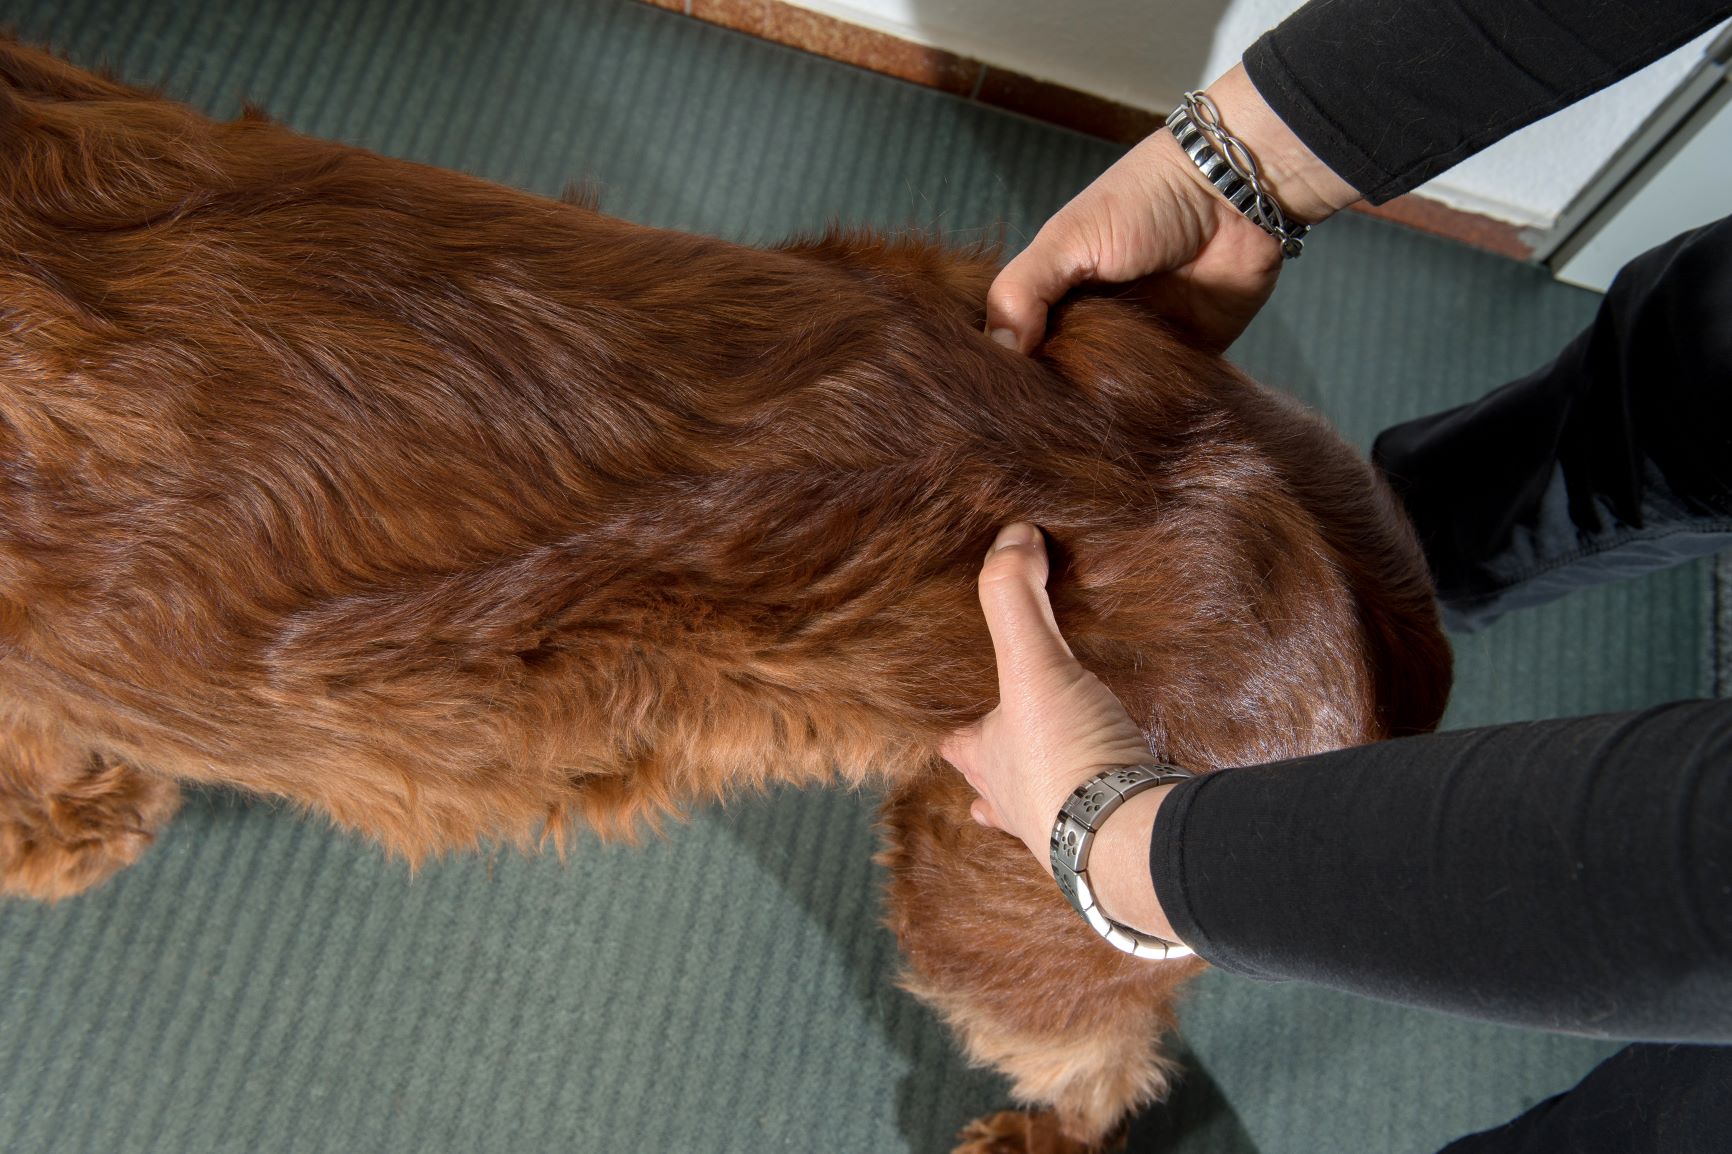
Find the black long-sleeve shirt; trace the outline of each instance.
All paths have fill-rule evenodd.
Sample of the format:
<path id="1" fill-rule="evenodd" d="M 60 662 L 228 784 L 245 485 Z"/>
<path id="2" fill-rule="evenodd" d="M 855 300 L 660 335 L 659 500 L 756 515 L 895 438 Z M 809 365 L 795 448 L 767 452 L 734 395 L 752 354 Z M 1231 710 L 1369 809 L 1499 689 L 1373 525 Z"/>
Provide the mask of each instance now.
<path id="1" fill-rule="evenodd" d="M 1266 102 L 1323 162 L 1375 204 L 1403 193 L 1503 137 L 1630 74 L 1732 15 L 1727 0 L 1313 0 L 1251 46 L 1243 56 L 1247 74 Z"/>
<path id="2" fill-rule="evenodd" d="M 1372 996 L 1504 1022 L 1609 1037 L 1732 1042 L 1732 701 L 1676 703 L 1639 713 L 1512 725 L 1403 739 L 1265 766 L 1224 770 L 1177 786 L 1159 811 L 1150 854 L 1156 893 L 1178 936 L 1216 966 L 1249 975 L 1307 980 Z"/>

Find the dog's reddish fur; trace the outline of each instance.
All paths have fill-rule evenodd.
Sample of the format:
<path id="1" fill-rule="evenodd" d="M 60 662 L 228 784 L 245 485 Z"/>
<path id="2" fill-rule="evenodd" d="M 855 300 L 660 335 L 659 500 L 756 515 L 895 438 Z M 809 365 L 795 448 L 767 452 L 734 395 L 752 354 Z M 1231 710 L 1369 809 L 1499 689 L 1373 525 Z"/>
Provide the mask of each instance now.
<path id="1" fill-rule="evenodd" d="M 993 658 L 973 589 L 984 548 L 1001 522 L 1034 519 L 1055 543 L 1054 608 L 1077 655 L 1118 691 L 1163 759 L 1206 768 L 1278 758 L 1430 727 L 1441 713 L 1449 669 L 1420 555 L 1386 490 L 1322 423 L 1113 298 L 1075 301 L 1033 360 L 1002 350 L 979 334 L 992 261 L 920 241 L 837 235 L 767 251 L 645 228 L 457 175 L 299 136 L 254 115 L 226 125 L 15 44 L 0 61 L 0 888 L 48 900 L 76 893 L 132 860 L 176 805 L 176 781 L 216 782 L 293 800 L 414 859 L 488 839 L 558 838 L 577 821 L 613 834 L 748 786 L 840 782 L 884 785 L 892 921 L 909 955 L 909 983 L 1051 1118 L 977 1125 L 969 1149 L 1097 1143 L 1164 1083 L 1156 1040 L 1188 965 L 1136 963 L 1093 938 L 1019 844 L 967 820 L 968 789 L 934 757 L 939 739 L 993 704 Z"/>

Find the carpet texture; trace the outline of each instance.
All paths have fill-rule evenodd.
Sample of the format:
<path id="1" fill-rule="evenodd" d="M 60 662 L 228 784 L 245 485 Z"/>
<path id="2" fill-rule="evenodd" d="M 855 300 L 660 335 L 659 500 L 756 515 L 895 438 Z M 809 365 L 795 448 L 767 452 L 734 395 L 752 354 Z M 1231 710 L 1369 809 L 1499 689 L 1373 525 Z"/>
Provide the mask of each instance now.
<path id="1" fill-rule="evenodd" d="M 996 1076 L 966 1069 L 934 1019 L 893 986 L 895 946 L 881 926 L 869 796 L 784 792 L 699 814 L 667 840 L 637 849 L 582 842 L 566 863 L 505 853 L 437 862 L 414 876 L 370 847 L 271 804 L 214 791 L 196 796 L 141 864 L 95 894 L 54 908 L 0 904 L 0 1150 L 13 1154 L 371 1151 L 428 1154 L 500 1151 L 938 1152 L 967 1119 L 1006 1104 Z M 0 16 L 22 34 L 226 116 L 248 98 L 300 130 L 554 194 L 570 180 L 593 180 L 608 211 L 646 222 L 759 242 L 842 222 L 940 228 L 959 241 L 1002 233 L 1012 249 L 1117 154 L 1112 146 L 633 4 L 592 0 L 190 0 L 3 0 Z M 1342 1150 L 1421 1154 L 1571 1084 L 1610 1047 L 1452 1021 L 1322 992 L 1209 975 L 1195 984 L 1185 1019 L 1193 1072 L 1175 1116 L 1139 1126 L 1139 1142 L 1189 1154 Z M 1254 372 L 1320 406 L 1362 447 L 1383 425 L 1467 399 L 1542 362 L 1589 317 L 1596 299 L 1533 270 L 1365 219 L 1345 217 L 1320 230 L 1235 355 Z M 1452 726 L 1625 708 L 1705 692 L 1725 685 L 1726 585 L 1709 563 L 1586 594 L 1462 638 Z"/>

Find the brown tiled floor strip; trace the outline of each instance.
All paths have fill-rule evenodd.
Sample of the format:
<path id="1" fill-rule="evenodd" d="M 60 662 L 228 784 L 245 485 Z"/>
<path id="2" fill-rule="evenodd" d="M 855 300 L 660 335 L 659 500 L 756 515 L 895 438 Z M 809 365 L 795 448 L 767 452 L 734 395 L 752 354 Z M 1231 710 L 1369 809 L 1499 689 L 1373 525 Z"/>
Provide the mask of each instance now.
<path id="1" fill-rule="evenodd" d="M 935 48 L 920 45 L 776 0 L 641 0 L 649 4 L 801 50 L 1112 141 L 1132 145 L 1160 126 L 1163 116 Z M 1382 206 L 1355 205 L 1357 211 L 1518 260 L 1527 260 L 1532 252 L 1517 226 L 1458 210 L 1421 197 L 1404 196 Z"/>

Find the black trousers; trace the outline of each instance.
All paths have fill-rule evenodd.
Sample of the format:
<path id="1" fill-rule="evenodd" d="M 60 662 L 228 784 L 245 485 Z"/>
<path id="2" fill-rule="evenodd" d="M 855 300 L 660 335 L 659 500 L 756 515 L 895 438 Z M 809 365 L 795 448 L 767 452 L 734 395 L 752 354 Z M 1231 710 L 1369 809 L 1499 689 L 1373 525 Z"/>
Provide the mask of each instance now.
<path id="1" fill-rule="evenodd" d="M 1543 1101 L 1508 1124 L 1452 1142 L 1439 1154 L 1722 1154 L 1732 1148 L 1732 1048 L 1636 1043 L 1611 1056 L 1568 1092 Z"/>
<path id="2" fill-rule="evenodd" d="M 1594 322 L 1547 367 L 1460 408 L 1393 427 L 1378 437 L 1372 455 L 1403 498 L 1421 534 L 1449 626 L 1459 631 L 1478 628 L 1511 609 L 1538 604 L 1575 589 L 1640 574 L 1732 546 L 1732 223 L 1732 216 L 1676 238 L 1629 263 L 1614 281 Z"/>
<path id="3" fill-rule="evenodd" d="M 1457 630 L 1477 629 L 1509 610 L 1542 603 L 1569 591 L 1644 573 L 1732 546 L 1732 222 L 1732 216 L 1674 239 L 1629 263 L 1613 283 L 1593 324 L 1546 367 L 1467 406 L 1388 429 L 1377 440 L 1373 455 L 1407 505 L 1424 542 L 1448 625 Z M 1547 1100 L 1504 1126 L 1452 1142 L 1444 1154 L 1688 1154 L 1732 1150 L 1732 1048 L 1638 1044 L 1617 1052 L 1569 1092 Z"/>

